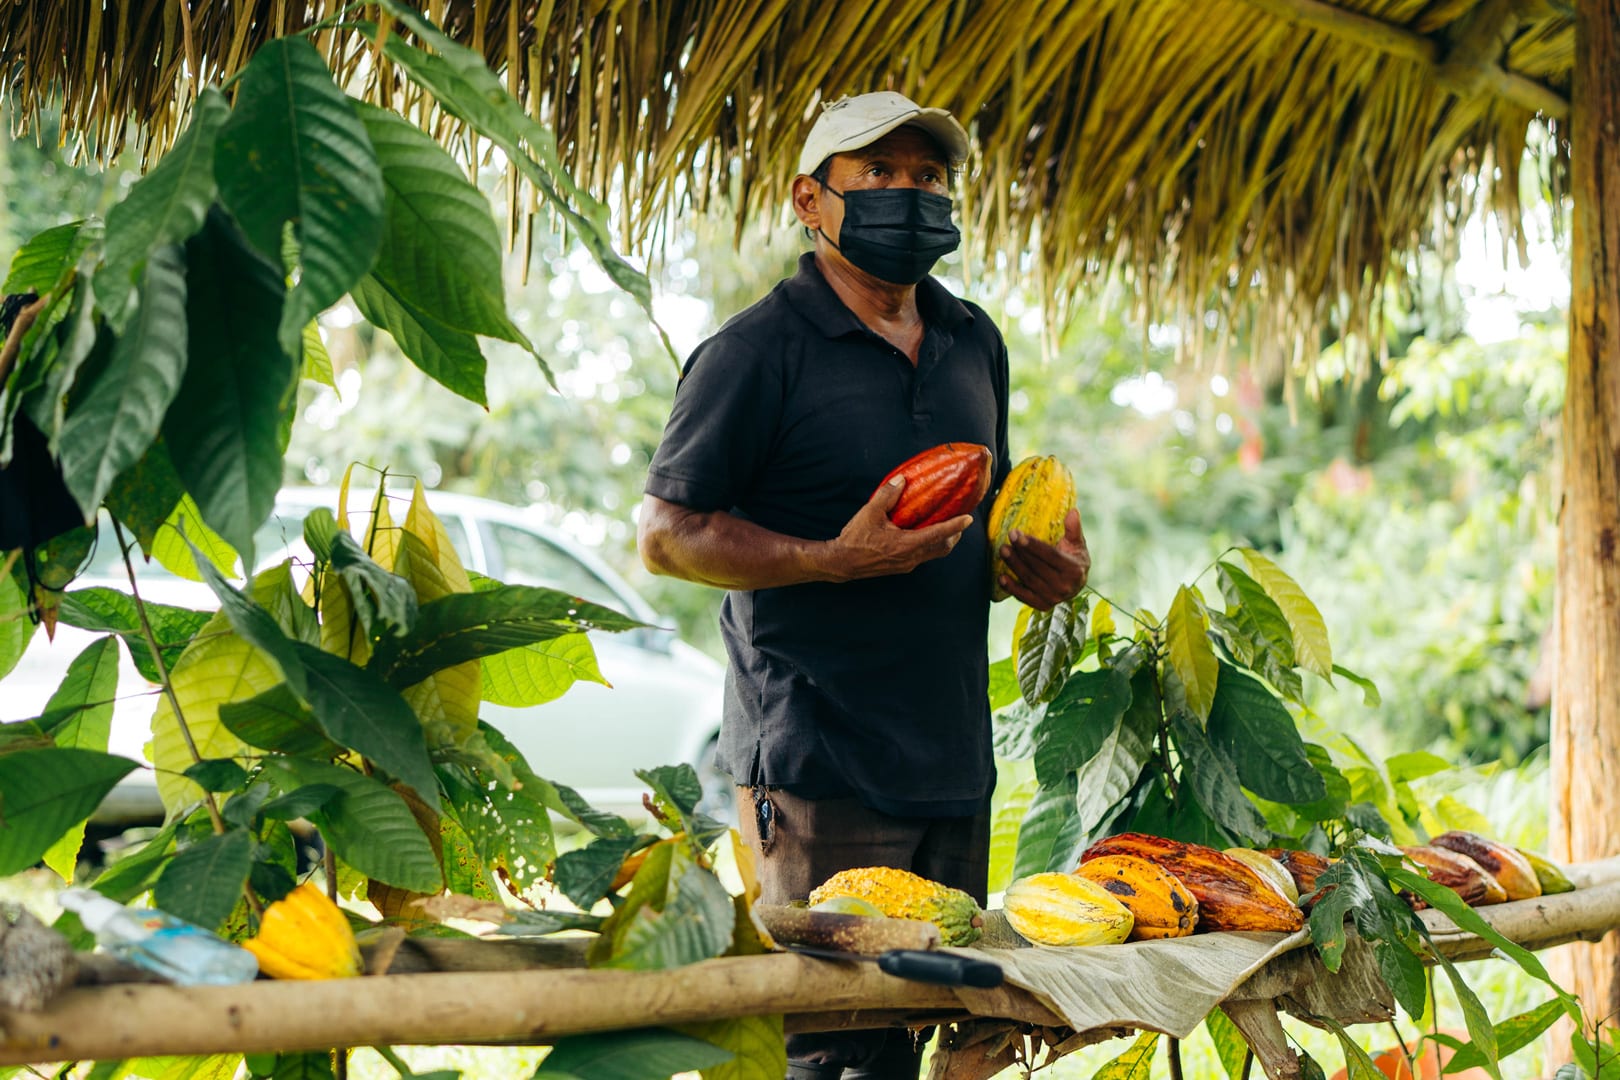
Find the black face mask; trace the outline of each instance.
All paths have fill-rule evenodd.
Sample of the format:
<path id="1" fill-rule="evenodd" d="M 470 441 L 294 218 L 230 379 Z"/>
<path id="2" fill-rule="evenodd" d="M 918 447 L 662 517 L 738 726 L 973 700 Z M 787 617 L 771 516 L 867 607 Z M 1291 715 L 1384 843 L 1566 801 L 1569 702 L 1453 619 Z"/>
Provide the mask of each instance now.
<path id="1" fill-rule="evenodd" d="M 952 201 L 947 197 L 913 188 L 859 189 L 841 193 L 823 184 L 825 190 L 839 197 L 846 204 L 839 245 L 821 233 L 853 265 L 888 283 L 914 285 L 928 274 L 938 259 L 959 247 L 960 233 L 951 220 Z"/>

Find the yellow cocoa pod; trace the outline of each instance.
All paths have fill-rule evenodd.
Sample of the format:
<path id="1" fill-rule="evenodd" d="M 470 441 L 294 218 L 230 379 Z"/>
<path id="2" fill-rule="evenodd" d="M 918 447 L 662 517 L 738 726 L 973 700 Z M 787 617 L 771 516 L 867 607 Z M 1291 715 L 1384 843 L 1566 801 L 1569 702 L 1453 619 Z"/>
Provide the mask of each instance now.
<path id="1" fill-rule="evenodd" d="M 1034 456 L 1025 459 L 1012 469 L 997 495 L 986 527 L 992 542 L 992 597 L 998 601 L 1009 595 L 999 583 L 1002 575 L 1013 576 L 999 552 L 1009 543 L 1009 534 L 1014 530 L 1055 545 L 1064 535 L 1064 521 L 1068 511 L 1075 506 L 1076 495 L 1074 481 L 1068 468 L 1052 456 Z"/>
<path id="2" fill-rule="evenodd" d="M 265 909 L 257 936 L 241 943 L 258 958 L 261 972 L 278 979 L 325 979 L 357 976 L 361 971 L 361 957 L 351 926 L 341 909 L 316 885 L 307 881 Z"/>
<path id="3" fill-rule="evenodd" d="M 1524 849 L 1518 849 L 1532 868 L 1540 884 L 1543 895 L 1551 895 L 1573 891 L 1575 887 L 1559 866 L 1541 855 Z"/>
<path id="4" fill-rule="evenodd" d="M 1085 946 L 1121 943 L 1131 934 L 1134 916 L 1123 903 L 1097 882 L 1073 874 L 1048 872 L 1031 875 L 1012 883 L 1004 893 L 1003 906 L 1009 923 L 1019 935 L 1036 944 L 1067 946 Z"/>
<path id="5" fill-rule="evenodd" d="M 1271 884 L 1292 903 L 1297 904 L 1299 900 L 1298 888 L 1292 877 L 1284 866 L 1276 859 L 1258 850 L 1238 847 L 1225 849 L 1225 853 L 1251 867 L 1265 880 Z"/>
<path id="6" fill-rule="evenodd" d="M 811 906 L 809 910 L 837 914 L 870 917 L 884 917 L 884 912 L 874 904 L 856 897 L 844 895 L 834 895 L 826 898 Z"/>
<path id="7" fill-rule="evenodd" d="M 1134 916 L 1130 940 L 1162 939 L 1190 935 L 1196 927 L 1198 915 L 1197 901 L 1185 885 L 1170 872 L 1145 859 L 1129 855 L 1113 855 L 1098 858 L 1081 865 L 1074 873 L 1101 886 L 1123 904 Z"/>
<path id="8" fill-rule="evenodd" d="M 811 892 L 808 898 L 812 907 L 834 897 L 848 897 L 866 901 L 888 917 L 928 921 L 939 927 L 943 945 L 967 946 L 979 938 L 984 919 L 974 898 L 965 892 L 934 882 L 908 871 L 886 867 L 865 867 L 840 871 Z"/>

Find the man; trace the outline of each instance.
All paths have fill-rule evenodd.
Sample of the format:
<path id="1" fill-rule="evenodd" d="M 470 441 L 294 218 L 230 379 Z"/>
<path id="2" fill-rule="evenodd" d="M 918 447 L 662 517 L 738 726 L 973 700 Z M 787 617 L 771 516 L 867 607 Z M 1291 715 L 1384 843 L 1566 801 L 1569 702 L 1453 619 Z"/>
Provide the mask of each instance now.
<path id="1" fill-rule="evenodd" d="M 887 521 L 904 484 L 877 485 L 891 469 L 917 452 L 950 440 L 991 446 L 998 485 L 1008 472 L 1008 363 L 1004 342 L 984 311 L 954 297 L 927 272 L 959 242 L 948 199 L 953 173 L 967 159 L 968 135 L 949 114 L 883 91 L 826 105 L 806 138 L 792 192 L 793 211 L 815 241 L 795 274 L 701 345 L 690 358 L 647 482 L 637 540 L 648 569 L 727 589 L 720 620 L 729 660 L 719 762 L 738 784 L 742 829 L 757 853 L 766 901 L 798 900 L 837 870 L 874 864 L 904 868 L 985 899 L 993 769 L 987 696 L 988 498 L 972 514 L 908 532 Z M 921 1056 L 909 1033 L 877 1031 L 789 1038 L 790 1077 L 915 1077 Z M 1016 536 L 1007 555 L 1012 596 L 1043 611 L 1079 593 L 1090 565 L 1077 514 L 1071 514 L 1059 545 Z"/>

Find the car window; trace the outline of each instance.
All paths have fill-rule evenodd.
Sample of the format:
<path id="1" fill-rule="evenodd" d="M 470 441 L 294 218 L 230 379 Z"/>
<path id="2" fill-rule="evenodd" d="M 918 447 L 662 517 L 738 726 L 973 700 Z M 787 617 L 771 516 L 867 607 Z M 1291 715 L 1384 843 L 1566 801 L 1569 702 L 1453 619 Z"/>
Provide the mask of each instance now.
<path id="1" fill-rule="evenodd" d="M 541 586 L 569 593 L 583 599 L 613 607 L 622 606 L 623 602 L 603 581 L 567 552 L 544 538 L 525 529 L 501 523 L 488 523 L 487 528 L 493 542 L 498 561 L 498 576 L 507 584 Z"/>

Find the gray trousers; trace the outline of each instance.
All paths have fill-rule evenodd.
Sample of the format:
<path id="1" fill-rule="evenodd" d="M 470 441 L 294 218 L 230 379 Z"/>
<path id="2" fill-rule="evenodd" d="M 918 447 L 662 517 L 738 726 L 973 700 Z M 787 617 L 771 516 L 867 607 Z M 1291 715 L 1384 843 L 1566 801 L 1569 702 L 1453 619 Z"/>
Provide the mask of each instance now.
<path id="1" fill-rule="evenodd" d="M 807 898 L 811 890 L 839 871 L 866 866 L 885 866 L 904 869 L 971 894 L 981 906 L 986 902 L 991 811 L 988 796 L 980 812 L 972 817 L 934 818 L 899 818 L 868 808 L 855 798 L 811 800 L 776 789 L 738 787 L 739 830 L 756 855 L 764 902 L 783 904 Z M 851 1075 L 886 1080 L 908 1080 L 918 1074 L 923 1040 L 905 1028 L 797 1034 L 787 1037 L 789 1061 L 850 1067 Z"/>

